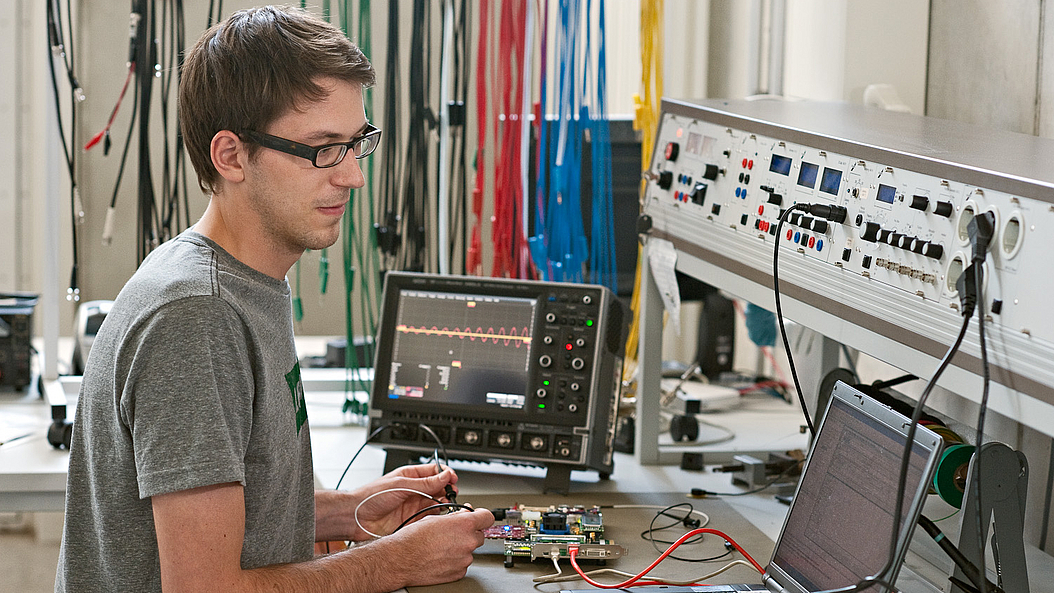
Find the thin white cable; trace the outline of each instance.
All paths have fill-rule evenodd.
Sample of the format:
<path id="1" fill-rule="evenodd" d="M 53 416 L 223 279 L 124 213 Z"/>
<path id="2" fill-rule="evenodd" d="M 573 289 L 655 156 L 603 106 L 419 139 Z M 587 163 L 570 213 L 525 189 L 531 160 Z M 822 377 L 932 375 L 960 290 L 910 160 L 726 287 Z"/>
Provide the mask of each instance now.
<path id="1" fill-rule="evenodd" d="M 520 118 L 521 132 L 520 160 L 521 186 L 521 218 L 522 232 L 525 237 L 528 233 L 530 196 L 529 195 L 529 181 L 530 153 L 529 146 L 531 127 L 531 100 L 532 96 L 531 81 L 535 18 L 535 2 L 527 2 L 527 16 L 525 28 L 525 43 L 524 60 L 521 66 L 522 80 L 522 105 Z M 544 110 L 542 110 L 543 117 L 539 125 L 544 125 Z"/>
<path id="2" fill-rule="evenodd" d="M 354 517 L 356 524 L 362 532 L 376 539 L 383 537 L 383 536 L 375 534 L 364 527 L 359 520 L 359 510 L 364 504 L 373 498 L 380 495 L 393 492 L 408 492 L 418 494 L 435 502 L 438 504 L 440 501 L 425 493 L 414 489 L 400 487 L 383 490 L 375 493 L 363 499 L 355 508 Z"/>
<path id="3" fill-rule="evenodd" d="M 738 565 L 743 565 L 749 568 L 753 573 L 757 571 L 748 561 L 737 559 L 708 574 L 684 580 L 679 580 L 650 576 L 645 577 L 650 581 L 656 581 L 666 585 L 685 586 L 695 584 L 715 577 Z M 565 575 L 559 573 L 535 578 L 533 582 L 542 583 L 564 582 L 583 579 L 578 573 Z M 612 575 L 629 578 L 638 576 L 635 574 L 613 569 L 606 568 L 583 573 L 590 578 L 602 575 Z"/>

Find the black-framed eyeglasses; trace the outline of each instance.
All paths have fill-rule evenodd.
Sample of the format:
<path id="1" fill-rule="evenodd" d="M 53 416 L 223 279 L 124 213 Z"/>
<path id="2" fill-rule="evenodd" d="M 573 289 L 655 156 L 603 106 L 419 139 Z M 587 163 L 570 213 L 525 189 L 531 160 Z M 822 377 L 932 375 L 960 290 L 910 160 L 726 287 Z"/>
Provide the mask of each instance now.
<path id="1" fill-rule="evenodd" d="M 335 166 L 341 162 L 350 150 L 356 159 L 361 159 L 371 154 L 378 146 L 381 134 L 380 129 L 368 123 L 363 133 L 346 142 L 332 143 L 319 146 L 312 146 L 265 133 L 248 130 L 239 133 L 245 138 L 263 147 L 275 150 L 309 160 L 316 168 L 326 168 Z"/>

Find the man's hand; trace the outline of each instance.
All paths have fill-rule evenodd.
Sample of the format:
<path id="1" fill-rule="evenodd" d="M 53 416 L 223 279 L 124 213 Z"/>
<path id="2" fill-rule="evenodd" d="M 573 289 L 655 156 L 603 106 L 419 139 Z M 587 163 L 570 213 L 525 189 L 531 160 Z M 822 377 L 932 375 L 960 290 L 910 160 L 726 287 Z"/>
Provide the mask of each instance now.
<path id="1" fill-rule="evenodd" d="M 431 464 L 403 466 L 362 487 L 351 492 L 349 497 L 351 504 L 345 507 L 350 514 L 353 523 L 355 510 L 358 506 L 358 520 L 362 527 L 377 535 L 387 535 L 391 533 L 415 513 L 428 506 L 436 504 L 434 501 L 412 492 L 400 491 L 377 494 L 387 489 L 402 488 L 423 492 L 435 499 L 445 501 L 445 485 L 456 485 L 457 475 L 452 469 L 446 468 L 440 473 L 436 473 L 436 466 Z M 353 534 L 352 539 L 359 540 L 370 539 L 367 534 L 357 530 Z M 370 500 L 359 506 L 366 498 Z"/>
<path id="2" fill-rule="evenodd" d="M 391 546 L 392 553 L 409 561 L 390 564 L 392 570 L 398 574 L 397 580 L 403 586 L 423 586 L 454 581 L 463 578 L 473 560 L 473 551 L 484 543 L 484 530 L 493 524 L 494 518 L 490 511 L 485 509 L 476 509 L 472 511 L 459 511 L 441 516 L 427 516 L 374 543 L 365 545 L 362 551 L 381 546 Z"/>
<path id="3" fill-rule="evenodd" d="M 370 535 L 362 531 L 356 523 L 354 515 L 356 507 L 370 496 L 392 488 L 405 488 L 420 491 L 436 499 L 445 501 L 445 486 L 456 484 L 458 477 L 449 467 L 438 473 L 435 465 L 431 464 L 403 466 L 362 487 L 352 491 L 335 491 L 319 490 L 315 492 L 316 512 L 316 541 L 354 540 L 361 541 L 371 539 Z M 380 494 L 365 503 L 359 510 L 359 520 L 368 531 L 378 535 L 387 535 L 394 531 L 400 524 L 419 510 L 436 503 L 432 500 L 411 492 L 400 491 Z"/>

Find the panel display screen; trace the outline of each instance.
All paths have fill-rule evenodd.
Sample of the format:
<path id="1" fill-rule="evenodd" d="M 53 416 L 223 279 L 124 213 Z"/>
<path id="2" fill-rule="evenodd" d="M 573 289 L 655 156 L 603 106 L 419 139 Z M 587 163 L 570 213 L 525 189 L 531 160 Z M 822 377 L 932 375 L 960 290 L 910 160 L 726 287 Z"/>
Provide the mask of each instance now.
<path id="1" fill-rule="evenodd" d="M 769 170 L 770 172 L 774 172 L 785 176 L 789 174 L 791 168 L 792 160 L 791 158 L 779 155 L 773 154 Z"/>
<path id="2" fill-rule="evenodd" d="M 822 177 L 819 189 L 822 192 L 832 195 L 837 195 L 840 185 L 842 174 L 840 170 L 825 167 Z"/>
<path id="3" fill-rule="evenodd" d="M 688 139 L 686 145 L 686 152 L 693 154 L 700 155 L 702 150 L 702 134 L 695 132 L 688 132 Z"/>
<path id="4" fill-rule="evenodd" d="M 797 181 L 798 185 L 811 189 L 815 189 L 818 172 L 818 165 L 817 165 L 803 161 L 801 167 Z"/>
<path id="5" fill-rule="evenodd" d="M 896 190 L 894 187 L 880 184 L 878 190 L 876 200 L 893 205 L 895 198 Z"/>
<path id="6" fill-rule="evenodd" d="M 393 337 L 387 395 L 389 399 L 433 403 L 465 405 L 493 409 L 524 410 L 533 332 L 538 304 L 537 299 L 531 298 L 417 290 L 402 290 L 399 295 Z"/>

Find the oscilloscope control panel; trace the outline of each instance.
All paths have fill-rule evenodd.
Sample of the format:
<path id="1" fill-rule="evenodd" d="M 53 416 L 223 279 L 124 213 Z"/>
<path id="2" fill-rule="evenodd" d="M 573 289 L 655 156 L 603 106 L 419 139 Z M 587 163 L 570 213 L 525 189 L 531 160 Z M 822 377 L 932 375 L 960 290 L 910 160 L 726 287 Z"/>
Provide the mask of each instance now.
<path id="1" fill-rule="evenodd" d="M 685 102 L 665 100 L 642 208 L 651 236 L 670 240 L 714 285 L 771 309 L 773 247 L 780 244 L 780 285 L 792 316 L 810 320 L 818 331 L 926 377 L 955 337 L 962 320 L 956 282 L 970 260 L 969 221 L 983 212 L 994 214 L 996 232 L 985 267 L 985 309 L 992 336 L 993 380 L 1002 387 L 994 407 L 1027 423 L 1047 423 L 1054 411 L 1054 325 L 1049 323 L 1049 295 L 1054 293 L 1054 277 L 1047 272 L 1054 247 L 1054 141 L 941 120 L 845 104 L 770 100 Z M 980 384 L 979 344 L 972 329 L 946 381 L 951 388 L 974 398 Z M 794 210 L 777 232 L 779 218 L 792 206 L 800 203 L 830 206 L 833 216 L 819 217 Z M 931 356 L 927 361 L 909 353 L 913 349 Z"/>
<path id="2" fill-rule="evenodd" d="M 390 272 L 387 277 L 379 331 L 371 407 L 372 428 L 386 427 L 374 442 L 387 448 L 391 466 L 435 450 L 437 437 L 451 457 L 473 460 L 500 460 L 548 466 L 550 475 L 565 474 L 572 469 L 591 469 L 610 474 L 615 419 L 624 344 L 624 323 L 620 304 L 608 289 L 595 285 Z"/>

